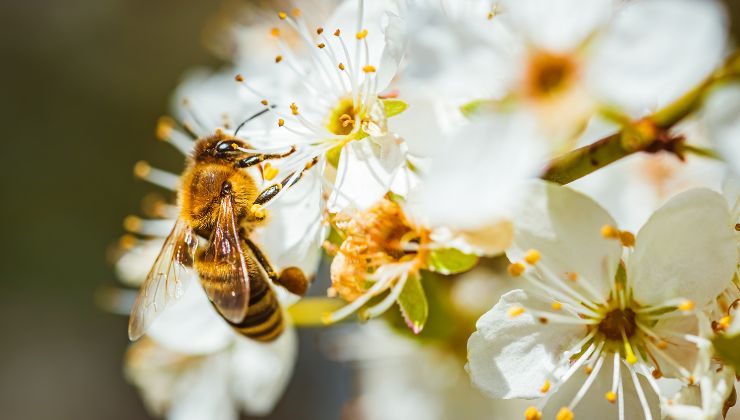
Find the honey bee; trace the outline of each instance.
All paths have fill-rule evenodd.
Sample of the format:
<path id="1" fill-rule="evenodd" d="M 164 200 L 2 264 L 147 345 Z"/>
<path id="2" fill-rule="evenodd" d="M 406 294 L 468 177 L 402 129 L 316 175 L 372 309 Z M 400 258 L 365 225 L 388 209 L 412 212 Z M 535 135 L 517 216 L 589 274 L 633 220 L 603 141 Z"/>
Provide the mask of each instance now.
<path id="1" fill-rule="evenodd" d="M 298 295 L 306 294 L 309 283 L 303 272 L 297 267 L 289 267 L 277 274 L 262 251 L 250 238 L 251 233 L 266 221 L 264 205 L 284 188 L 292 186 L 317 160 L 312 160 L 299 172 L 292 173 L 281 182 L 274 184 L 260 192 L 254 178 L 245 169 L 271 159 L 283 158 L 295 152 L 297 148 L 291 147 L 286 153 L 264 154 L 254 153 L 244 141 L 220 132 L 197 141 L 181 179 L 178 199 L 180 211 L 179 217 L 146 279 L 133 306 L 128 329 L 130 339 L 135 340 L 142 336 L 160 313 L 183 294 L 186 278 L 194 268 L 208 297 L 221 316 L 238 332 L 255 340 L 270 341 L 278 337 L 284 328 L 281 308 L 271 284 L 277 284 Z M 199 249 L 200 238 L 208 238 L 207 247 Z"/>

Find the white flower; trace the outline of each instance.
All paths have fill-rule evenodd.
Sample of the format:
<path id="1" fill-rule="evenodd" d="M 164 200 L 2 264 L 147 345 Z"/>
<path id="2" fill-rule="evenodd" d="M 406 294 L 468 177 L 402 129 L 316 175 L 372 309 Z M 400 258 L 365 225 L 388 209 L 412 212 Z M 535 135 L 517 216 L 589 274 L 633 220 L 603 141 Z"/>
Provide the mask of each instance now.
<path id="1" fill-rule="evenodd" d="M 532 416 L 541 410 L 546 418 L 564 419 L 599 416 L 603 418 L 659 418 L 656 377 L 675 377 L 691 383 L 698 342 L 694 309 L 703 307 L 721 293 L 733 276 L 738 256 L 726 203 L 719 194 L 703 189 L 693 190 L 676 196 L 656 212 L 641 229 L 636 238 L 628 232 L 618 230 L 613 219 L 590 199 L 567 188 L 538 181 L 528 189 L 530 199 L 515 219 L 514 244 L 507 254 L 513 262 L 509 270 L 531 286 L 526 290 L 512 290 L 477 322 L 477 329 L 468 342 L 469 369 L 473 383 L 495 398 L 538 398 L 548 396 L 538 408 L 530 408 Z"/>
<path id="2" fill-rule="evenodd" d="M 704 120 L 707 125 L 710 139 L 720 153 L 736 174 L 740 174 L 740 83 L 735 83 L 723 86 L 714 89 L 705 104 L 702 114 Z"/>
<path id="3" fill-rule="evenodd" d="M 327 203 L 330 211 L 336 212 L 348 207 L 365 208 L 387 193 L 404 162 L 405 151 L 402 139 L 387 130 L 387 118 L 383 102 L 379 96 L 386 88 L 396 73 L 403 51 L 403 22 L 393 1 L 375 1 L 366 3 L 361 0 L 342 2 L 324 26 L 308 29 L 299 10 L 278 13 L 284 25 L 275 32 L 279 38 L 286 29 L 299 37 L 303 51 L 295 52 L 295 48 L 283 43 L 275 58 L 276 66 L 287 66 L 294 74 L 281 81 L 282 87 L 265 91 L 253 85 L 249 72 L 240 82 L 244 90 L 252 94 L 253 101 L 276 105 L 274 124 L 282 129 L 282 135 L 277 137 L 270 133 L 252 136 L 257 140 L 268 140 L 297 145 L 300 151 L 285 161 L 298 168 L 317 157 L 323 170 L 323 181 L 332 191 Z"/>

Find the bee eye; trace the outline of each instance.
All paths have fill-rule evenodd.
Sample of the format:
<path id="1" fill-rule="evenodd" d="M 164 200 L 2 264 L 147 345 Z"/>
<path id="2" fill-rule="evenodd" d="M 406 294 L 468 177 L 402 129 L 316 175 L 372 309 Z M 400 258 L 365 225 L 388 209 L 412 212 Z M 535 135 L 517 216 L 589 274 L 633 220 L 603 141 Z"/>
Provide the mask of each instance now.
<path id="1" fill-rule="evenodd" d="M 218 154 L 222 154 L 238 150 L 239 144 L 233 141 L 221 141 L 216 145 L 215 149 Z"/>

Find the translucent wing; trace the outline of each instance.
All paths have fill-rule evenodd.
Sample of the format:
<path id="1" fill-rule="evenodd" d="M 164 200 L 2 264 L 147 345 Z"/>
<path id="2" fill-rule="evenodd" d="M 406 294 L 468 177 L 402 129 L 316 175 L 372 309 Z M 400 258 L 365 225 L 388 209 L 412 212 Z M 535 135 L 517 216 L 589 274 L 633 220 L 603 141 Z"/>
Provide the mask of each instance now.
<path id="1" fill-rule="evenodd" d="M 183 220 L 178 220 L 164 243 L 161 251 L 140 290 L 131 312 L 128 329 L 129 339 L 135 340 L 141 337 L 147 330 L 157 316 L 172 302 L 180 298 L 183 294 L 187 284 L 186 279 L 188 269 L 192 266 L 197 243 L 197 238 L 191 228 Z"/>
<path id="2" fill-rule="evenodd" d="M 233 323 L 239 323 L 244 319 L 247 313 L 249 300 L 249 277 L 246 259 L 243 252 L 233 209 L 233 201 L 231 195 L 225 195 L 221 201 L 217 221 L 210 239 L 208 247 L 199 259 L 199 271 L 201 282 L 210 300 L 225 319 Z"/>

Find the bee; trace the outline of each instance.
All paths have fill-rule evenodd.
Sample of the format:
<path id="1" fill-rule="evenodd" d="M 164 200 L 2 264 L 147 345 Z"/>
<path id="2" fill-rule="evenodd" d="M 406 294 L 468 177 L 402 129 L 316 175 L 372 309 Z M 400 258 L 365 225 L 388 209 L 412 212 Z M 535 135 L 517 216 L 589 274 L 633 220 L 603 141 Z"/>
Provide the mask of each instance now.
<path id="1" fill-rule="evenodd" d="M 265 210 L 261 207 L 283 190 L 295 184 L 307 170 L 317 163 L 316 158 L 278 183 L 272 185 L 260 192 L 254 178 L 245 169 L 259 164 L 267 160 L 285 158 L 296 151 L 295 145 L 286 152 L 273 154 L 256 153 L 243 141 L 217 130 L 215 134 L 197 141 L 181 179 L 178 194 L 179 216 L 142 286 L 131 313 L 128 330 L 130 340 L 135 340 L 142 336 L 160 313 L 170 304 L 182 296 L 187 278 L 194 269 L 211 303 L 222 317 L 238 332 L 254 340 L 271 341 L 278 337 L 284 329 L 282 310 L 271 284 L 281 285 L 294 294 L 304 295 L 310 283 L 298 267 L 287 267 L 278 275 L 262 251 L 250 238 L 252 232 L 266 221 Z M 207 246 L 199 248 L 202 238 L 207 238 Z"/>

